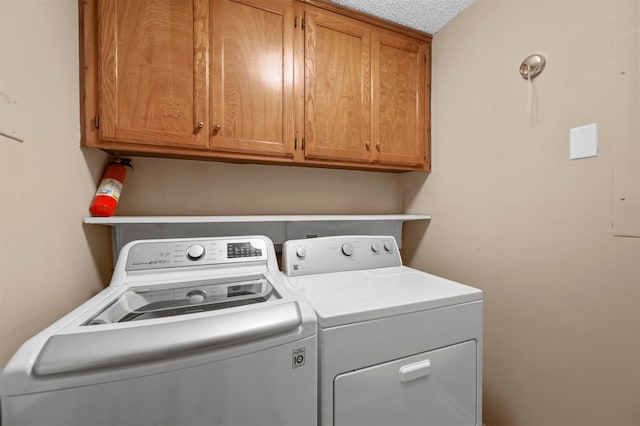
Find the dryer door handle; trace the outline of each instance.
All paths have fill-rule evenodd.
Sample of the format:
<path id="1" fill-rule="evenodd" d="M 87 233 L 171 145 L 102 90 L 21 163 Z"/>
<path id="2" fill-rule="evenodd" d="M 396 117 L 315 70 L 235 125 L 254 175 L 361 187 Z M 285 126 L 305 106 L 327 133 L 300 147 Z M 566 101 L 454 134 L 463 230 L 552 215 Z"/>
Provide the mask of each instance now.
<path id="1" fill-rule="evenodd" d="M 399 377 L 401 382 L 407 382 L 423 377 L 430 375 L 431 371 L 431 361 L 429 359 L 403 366 L 399 370 Z"/>

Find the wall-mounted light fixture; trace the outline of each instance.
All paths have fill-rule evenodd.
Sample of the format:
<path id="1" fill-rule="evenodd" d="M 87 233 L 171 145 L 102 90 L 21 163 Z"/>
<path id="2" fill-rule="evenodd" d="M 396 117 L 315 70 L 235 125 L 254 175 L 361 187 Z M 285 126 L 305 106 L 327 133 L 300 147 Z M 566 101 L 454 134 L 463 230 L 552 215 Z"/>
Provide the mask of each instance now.
<path id="1" fill-rule="evenodd" d="M 539 75 L 544 70 L 546 62 L 546 58 L 540 54 L 532 54 L 523 60 L 520 66 L 519 71 L 524 80 L 529 80 L 528 89 L 528 97 L 527 106 L 525 114 L 528 118 L 530 126 L 533 126 L 535 122 L 536 106 L 533 79 Z"/>
<path id="2" fill-rule="evenodd" d="M 531 80 L 540 74 L 544 69 L 546 63 L 546 59 L 543 55 L 539 54 L 533 54 L 524 59 L 520 66 L 519 71 L 522 77 L 527 80 Z"/>

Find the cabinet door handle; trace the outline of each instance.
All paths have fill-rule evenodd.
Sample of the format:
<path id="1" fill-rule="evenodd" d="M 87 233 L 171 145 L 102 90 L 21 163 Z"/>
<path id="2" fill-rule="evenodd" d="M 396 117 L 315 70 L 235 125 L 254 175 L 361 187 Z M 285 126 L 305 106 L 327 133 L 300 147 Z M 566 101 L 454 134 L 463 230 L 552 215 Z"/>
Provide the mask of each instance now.
<path id="1" fill-rule="evenodd" d="M 370 141 L 366 141 L 366 142 L 365 144 L 368 151 L 370 148 Z"/>
<path id="2" fill-rule="evenodd" d="M 214 132 L 216 132 L 216 133 L 221 129 L 221 125 L 219 124 L 215 124 L 214 128 Z"/>
<path id="3" fill-rule="evenodd" d="M 406 382 L 430 375 L 431 371 L 431 363 L 429 359 L 419 362 L 403 366 L 399 370 L 399 377 L 401 382 Z"/>
<path id="4" fill-rule="evenodd" d="M 196 126 L 194 130 L 194 133 L 196 133 L 200 132 L 201 129 L 204 128 L 205 124 L 203 121 L 199 121 Z"/>
<path id="5" fill-rule="evenodd" d="M 377 142 L 376 145 L 377 150 L 380 151 L 381 147 L 381 146 L 380 142 Z"/>

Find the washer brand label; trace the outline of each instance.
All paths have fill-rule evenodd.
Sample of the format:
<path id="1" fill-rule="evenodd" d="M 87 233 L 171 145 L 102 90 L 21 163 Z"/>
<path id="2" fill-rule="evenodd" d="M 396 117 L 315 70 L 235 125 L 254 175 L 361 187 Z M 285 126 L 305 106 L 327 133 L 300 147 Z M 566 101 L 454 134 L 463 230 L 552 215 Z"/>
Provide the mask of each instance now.
<path id="1" fill-rule="evenodd" d="M 292 352 L 292 368 L 296 368 L 304 366 L 305 362 L 305 347 L 301 348 L 295 349 Z"/>

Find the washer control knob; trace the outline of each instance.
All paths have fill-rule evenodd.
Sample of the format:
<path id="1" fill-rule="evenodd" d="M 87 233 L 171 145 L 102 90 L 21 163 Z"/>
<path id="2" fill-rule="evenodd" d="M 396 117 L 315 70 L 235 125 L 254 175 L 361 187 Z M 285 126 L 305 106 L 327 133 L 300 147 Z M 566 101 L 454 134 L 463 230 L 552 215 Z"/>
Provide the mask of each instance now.
<path id="1" fill-rule="evenodd" d="M 371 248 L 372 252 L 377 253 L 379 253 L 380 249 L 380 245 L 376 242 L 375 242 L 371 244 Z"/>
<path id="2" fill-rule="evenodd" d="M 186 251 L 186 257 L 190 260 L 194 261 L 199 260 L 205 255 L 205 247 L 199 244 L 195 244 L 190 246 L 189 246 Z"/>
<path id="3" fill-rule="evenodd" d="M 393 244 L 390 242 L 385 242 L 383 247 L 385 251 L 391 253 L 393 249 Z"/>
<path id="4" fill-rule="evenodd" d="M 301 246 L 296 249 L 296 256 L 299 258 L 304 258 L 306 255 L 307 254 L 306 247 Z"/>
<path id="5" fill-rule="evenodd" d="M 348 243 L 344 243 L 341 248 L 342 252 L 345 256 L 352 256 L 354 252 L 354 248 L 352 244 L 347 242 Z"/>

